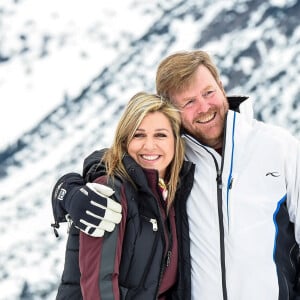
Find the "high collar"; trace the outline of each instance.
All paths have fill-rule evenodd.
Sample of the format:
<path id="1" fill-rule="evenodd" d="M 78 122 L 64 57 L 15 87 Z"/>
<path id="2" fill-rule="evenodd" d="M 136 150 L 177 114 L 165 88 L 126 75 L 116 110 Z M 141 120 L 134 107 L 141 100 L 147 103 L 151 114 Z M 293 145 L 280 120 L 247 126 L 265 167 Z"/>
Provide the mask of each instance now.
<path id="1" fill-rule="evenodd" d="M 246 96 L 228 96 L 227 98 L 229 105 L 229 109 L 239 112 L 241 111 L 239 109 L 241 104 L 242 103 L 250 97 Z"/>
<path id="2" fill-rule="evenodd" d="M 153 185 L 158 185 L 158 181 L 159 177 L 158 171 L 153 169 L 144 169 L 138 164 L 135 161 L 132 157 L 127 154 L 123 156 L 123 163 L 129 175 L 137 187 L 138 189 L 145 190 L 149 186 L 153 187 Z"/>

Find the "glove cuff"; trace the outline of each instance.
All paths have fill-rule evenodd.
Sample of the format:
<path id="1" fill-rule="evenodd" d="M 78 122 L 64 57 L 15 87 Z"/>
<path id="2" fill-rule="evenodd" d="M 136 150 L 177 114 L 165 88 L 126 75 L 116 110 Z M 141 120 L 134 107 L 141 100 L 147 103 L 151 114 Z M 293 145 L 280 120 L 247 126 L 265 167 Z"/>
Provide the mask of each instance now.
<path id="1" fill-rule="evenodd" d="M 77 173 L 68 173 L 63 176 L 58 180 L 53 189 L 52 194 L 52 206 L 55 223 L 66 222 L 66 215 L 69 211 L 68 210 L 73 194 L 77 191 L 76 187 L 84 185 L 84 181 L 81 175 Z"/>

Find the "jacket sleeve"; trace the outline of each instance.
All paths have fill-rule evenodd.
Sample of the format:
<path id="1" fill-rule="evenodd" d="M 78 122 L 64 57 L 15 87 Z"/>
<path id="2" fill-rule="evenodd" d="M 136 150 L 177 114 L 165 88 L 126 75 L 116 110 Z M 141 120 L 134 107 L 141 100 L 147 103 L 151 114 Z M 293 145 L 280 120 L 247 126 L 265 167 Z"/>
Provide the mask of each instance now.
<path id="1" fill-rule="evenodd" d="M 292 137 L 286 142 L 287 148 L 285 169 L 286 177 L 287 196 L 287 200 L 289 207 L 289 213 L 291 217 L 291 221 L 295 224 L 295 237 L 297 242 L 300 248 L 300 141 Z"/>
<path id="2" fill-rule="evenodd" d="M 121 261 L 122 247 L 123 238 L 125 227 L 127 211 L 126 207 L 122 207 L 122 220 L 120 224 L 116 226 L 116 228 L 112 233 L 106 232 L 104 236 L 105 237 L 97 238 L 89 236 L 82 232 L 80 232 L 79 255 L 79 264 L 81 275 L 80 284 L 83 297 L 86 300 L 96 300 L 111 299 L 120 300 L 120 295 L 118 281 L 120 261 Z M 96 183 L 104 183 L 103 177 L 96 179 Z"/>
<path id="3" fill-rule="evenodd" d="M 97 150 L 92 153 L 87 157 L 84 159 L 83 168 L 83 177 L 86 183 L 87 182 L 92 182 L 97 178 L 101 176 L 105 175 L 104 171 L 99 168 L 99 164 L 101 159 L 102 158 L 104 153 L 107 149 L 105 148 L 101 150 Z"/>
<path id="4" fill-rule="evenodd" d="M 72 197 L 79 187 L 83 186 L 88 182 L 92 182 L 95 176 L 99 177 L 99 171 L 97 174 L 97 169 L 99 162 L 104 150 L 99 151 L 95 151 L 88 156 L 84 159 L 83 168 L 83 175 L 76 173 L 68 173 L 59 178 L 53 188 L 51 197 L 52 201 L 52 207 L 55 223 L 57 228 L 59 223 L 66 222 L 66 215 L 69 213 L 66 208 L 66 203 L 71 201 Z"/>
<path id="5" fill-rule="evenodd" d="M 287 200 L 289 212 L 291 220 L 294 224 L 295 236 L 296 241 L 298 245 L 298 253 L 297 258 L 298 262 L 296 266 L 296 276 L 294 288 L 296 294 L 295 299 L 300 300 L 300 141 L 292 137 L 287 140 L 287 151 L 285 168 L 286 176 L 287 196 Z"/>

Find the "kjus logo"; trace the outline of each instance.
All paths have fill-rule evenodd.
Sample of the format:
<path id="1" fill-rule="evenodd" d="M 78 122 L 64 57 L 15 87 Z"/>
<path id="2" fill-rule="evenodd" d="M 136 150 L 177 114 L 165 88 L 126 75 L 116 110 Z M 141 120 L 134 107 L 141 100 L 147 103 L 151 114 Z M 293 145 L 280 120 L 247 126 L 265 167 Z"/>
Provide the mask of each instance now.
<path id="1" fill-rule="evenodd" d="M 265 177 L 266 176 L 279 177 L 280 175 L 280 173 L 275 171 L 274 172 L 270 172 L 266 173 Z"/>

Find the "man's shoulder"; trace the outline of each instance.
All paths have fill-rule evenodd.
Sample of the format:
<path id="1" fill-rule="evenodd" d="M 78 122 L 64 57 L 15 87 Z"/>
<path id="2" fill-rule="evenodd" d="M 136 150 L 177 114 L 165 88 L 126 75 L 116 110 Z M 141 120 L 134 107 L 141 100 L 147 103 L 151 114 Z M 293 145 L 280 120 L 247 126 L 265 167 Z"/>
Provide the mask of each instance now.
<path id="1" fill-rule="evenodd" d="M 286 128 L 278 125 L 257 120 L 256 119 L 253 123 L 254 128 L 263 136 L 266 142 L 272 140 L 274 140 L 281 144 L 281 143 L 286 144 L 299 144 L 299 140 Z"/>

